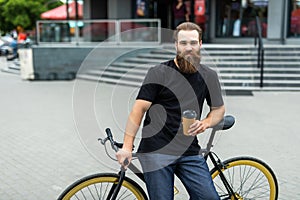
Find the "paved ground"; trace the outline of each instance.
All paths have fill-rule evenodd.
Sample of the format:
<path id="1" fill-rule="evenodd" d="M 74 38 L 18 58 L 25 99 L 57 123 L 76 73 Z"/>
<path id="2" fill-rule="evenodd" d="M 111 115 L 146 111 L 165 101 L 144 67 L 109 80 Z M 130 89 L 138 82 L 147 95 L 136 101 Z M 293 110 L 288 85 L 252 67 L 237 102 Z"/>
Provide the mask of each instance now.
<path id="1" fill-rule="evenodd" d="M 116 137 L 122 138 L 121 132 L 136 90 L 120 87 L 101 85 L 96 86 L 91 82 L 65 81 L 56 81 L 50 82 L 44 81 L 32 82 L 21 80 L 19 76 L 0 72 L 0 172 L 0 199 L 11 200 L 23 199 L 38 200 L 54 200 L 66 186 L 83 176 L 99 172 L 113 171 L 116 165 L 111 162 L 104 154 L 101 147 L 95 146 L 97 137 L 101 136 L 101 132 L 106 127 L 110 127 L 118 133 Z M 219 136 L 214 150 L 223 158 L 240 155 L 249 155 L 263 159 L 272 167 L 278 178 L 280 186 L 280 194 L 279 199 L 300 199 L 299 182 L 300 173 L 298 153 L 300 149 L 300 133 L 299 112 L 300 92 L 255 92 L 253 96 L 226 96 L 227 113 L 234 115 L 237 119 L 237 123 L 232 129 Z M 187 199 L 182 189 L 176 199 Z M 89 101 L 92 96 L 93 101 Z"/>

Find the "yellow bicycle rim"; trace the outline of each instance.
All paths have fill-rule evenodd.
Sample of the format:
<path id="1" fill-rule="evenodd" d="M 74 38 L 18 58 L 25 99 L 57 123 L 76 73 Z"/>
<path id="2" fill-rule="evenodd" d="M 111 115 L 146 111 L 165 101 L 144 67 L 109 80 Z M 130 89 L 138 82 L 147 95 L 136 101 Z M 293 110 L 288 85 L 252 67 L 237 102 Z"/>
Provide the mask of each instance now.
<path id="1" fill-rule="evenodd" d="M 221 170 L 223 171 L 227 169 L 235 166 L 239 166 L 243 165 L 250 166 L 254 167 L 258 169 L 264 174 L 268 181 L 270 188 L 270 200 L 274 200 L 275 199 L 276 191 L 276 184 L 274 179 L 272 175 L 268 169 L 264 166 L 258 162 L 251 160 L 237 160 L 235 161 L 234 161 L 227 163 L 226 168 Z M 212 179 L 213 179 L 219 175 L 219 171 L 217 169 L 212 175 Z"/>
<path id="2" fill-rule="evenodd" d="M 77 192 L 84 188 L 97 183 L 113 183 L 117 184 L 118 183 L 118 179 L 115 177 L 97 177 L 85 181 L 79 184 L 73 188 L 64 196 L 63 200 L 70 200 L 70 198 L 74 196 Z M 128 189 L 136 196 L 138 200 L 144 200 L 144 198 L 141 192 L 134 186 L 128 182 L 129 181 L 124 180 L 122 186 L 122 187 L 126 187 Z"/>

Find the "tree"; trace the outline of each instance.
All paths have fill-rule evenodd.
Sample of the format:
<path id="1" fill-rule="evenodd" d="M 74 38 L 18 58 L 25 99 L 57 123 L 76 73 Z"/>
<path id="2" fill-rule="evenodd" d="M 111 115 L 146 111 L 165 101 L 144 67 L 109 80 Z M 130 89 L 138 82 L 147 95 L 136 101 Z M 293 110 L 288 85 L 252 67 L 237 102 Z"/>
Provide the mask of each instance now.
<path id="1" fill-rule="evenodd" d="M 36 24 L 36 21 L 40 19 L 40 15 L 44 12 L 58 6 L 62 5 L 62 2 L 55 0 L 0 0 L 0 28 L 3 32 L 7 32 L 19 26 L 20 26 L 27 30 L 30 30 L 34 28 Z"/>
<path id="2" fill-rule="evenodd" d="M 14 26 L 12 23 L 8 22 L 7 23 L 4 15 L 3 16 L 4 9 L 4 5 L 9 1 L 7 0 L 0 0 L 0 30 L 4 32 L 7 32 L 7 30 L 11 30 L 15 27 Z"/>

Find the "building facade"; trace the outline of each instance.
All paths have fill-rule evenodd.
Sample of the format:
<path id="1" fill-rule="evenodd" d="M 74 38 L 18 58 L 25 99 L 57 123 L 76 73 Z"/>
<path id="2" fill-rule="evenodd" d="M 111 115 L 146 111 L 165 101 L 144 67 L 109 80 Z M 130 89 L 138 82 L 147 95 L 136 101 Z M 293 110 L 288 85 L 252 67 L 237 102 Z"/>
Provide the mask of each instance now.
<path id="1" fill-rule="evenodd" d="M 186 0 L 184 2 L 189 13 L 191 21 L 195 22 L 201 26 L 204 32 L 203 37 L 203 41 L 211 43 L 252 43 L 255 32 L 256 15 L 260 18 L 262 33 L 265 43 L 286 44 L 291 44 L 300 43 L 300 0 Z M 172 10 L 173 4 L 178 0 L 84 0 L 84 19 L 125 19 L 148 18 L 160 18 L 162 28 L 173 29 L 174 14 Z"/>

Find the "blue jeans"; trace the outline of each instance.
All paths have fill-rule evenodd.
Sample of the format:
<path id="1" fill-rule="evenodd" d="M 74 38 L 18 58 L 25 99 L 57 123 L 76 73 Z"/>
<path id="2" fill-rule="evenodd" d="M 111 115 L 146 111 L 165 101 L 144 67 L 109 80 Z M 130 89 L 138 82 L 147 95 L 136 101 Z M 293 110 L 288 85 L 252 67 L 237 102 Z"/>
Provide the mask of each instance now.
<path id="1" fill-rule="evenodd" d="M 191 156 L 183 156 L 181 157 L 168 155 L 158 154 L 148 154 L 139 156 L 139 159 L 143 169 L 144 175 L 149 196 L 150 200 L 174 200 L 174 173 L 179 178 L 185 187 L 189 195 L 191 200 L 218 200 L 220 199 L 216 191 L 205 159 L 201 155 Z"/>

